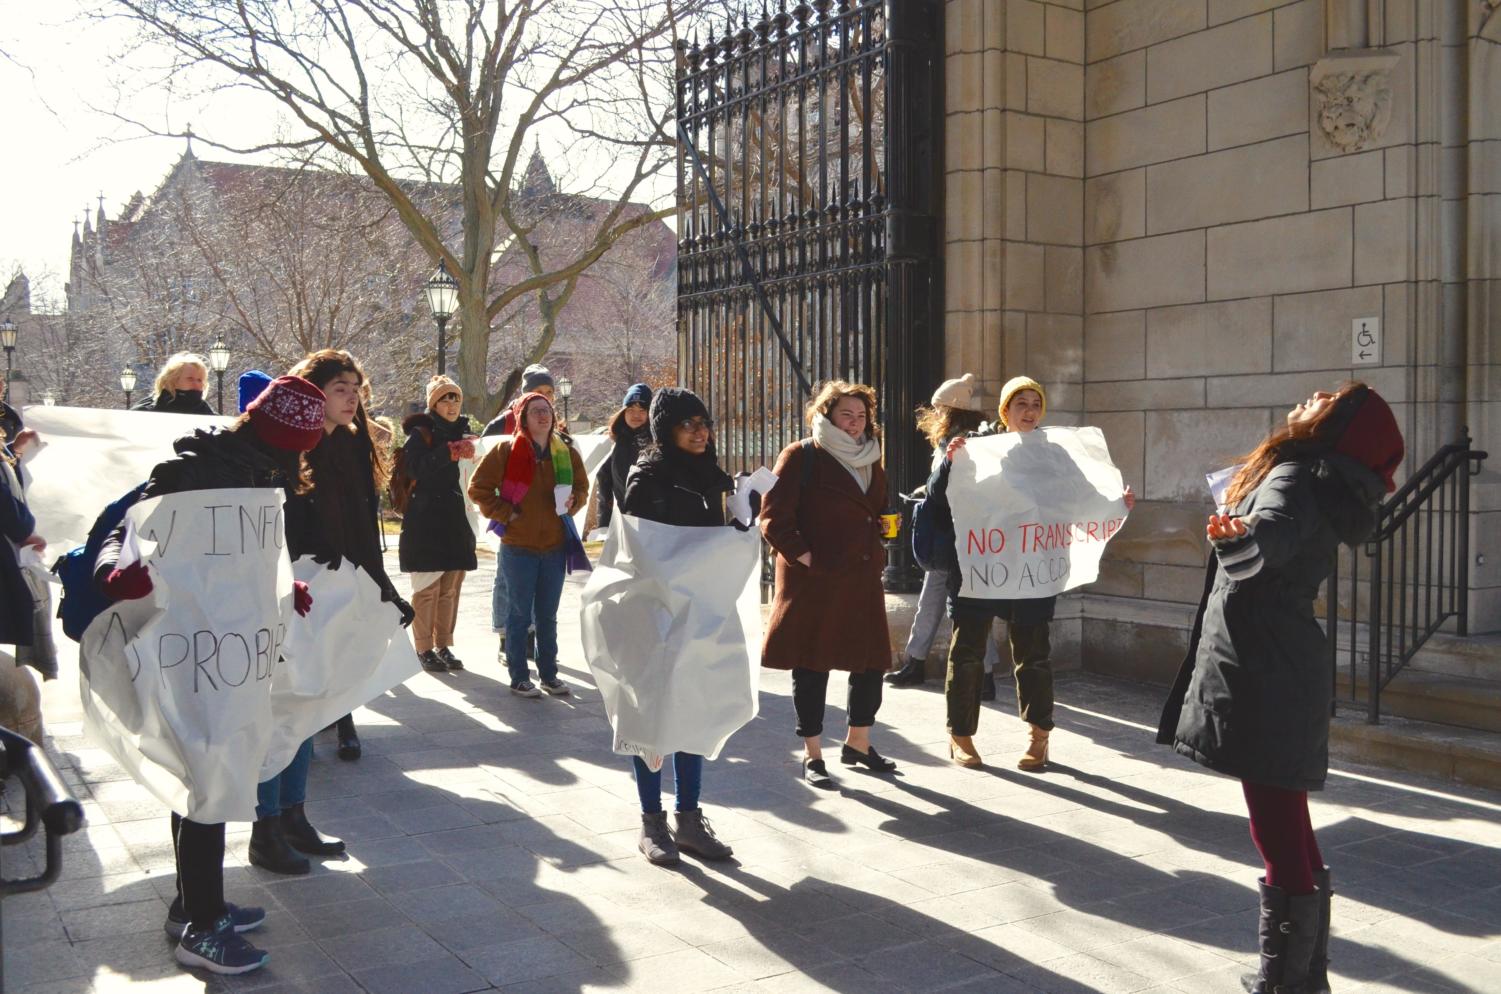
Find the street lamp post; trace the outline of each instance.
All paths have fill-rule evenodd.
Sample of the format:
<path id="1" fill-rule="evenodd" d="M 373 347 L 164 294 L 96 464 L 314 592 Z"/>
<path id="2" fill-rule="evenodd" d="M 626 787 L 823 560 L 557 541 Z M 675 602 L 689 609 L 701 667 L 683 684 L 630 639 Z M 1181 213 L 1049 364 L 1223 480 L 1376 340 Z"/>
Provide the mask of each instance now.
<path id="1" fill-rule="evenodd" d="M 230 354 L 228 347 L 222 338 L 218 338 L 210 348 L 208 358 L 212 369 L 217 377 L 217 411 L 222 414 L 224 410 L 223 391 L 224 375 L 228 366 Z"/>
<path id="2" fill-rule="evenodd" d="M 8 318 L 0 323 L 0 344 L 4 349 L 6 357 L 6 394 L 9 395 L 13 361 L 13 355 L 17 342 L 18 332 L 16 324 Z"/>
<path id="3" fill-rule="evenodd" d="M 560 377 L 556 382 L 555 386 L 558 397 L 563 401 L 564 411 L 563 421 L 566 425 L 569 420 L 569 400 L 573 387 L 572 381 L 565 377 Z"/>
<path id="4" fill-rule="evenodd" d="M 126 364 L 121 372 L 119 382 L 125 394 L 125 409 L 131 409 L 131 396 L 136 386 L 137 375 L 132 366 Z"/>
<path id="5" fill-rule="evenodd" d="M 29 404 L 30 400 L 29 391 L 29 381 L 23 370 L 16 370 L 13 376 L 8 376 L 7 391 L 11 403 L 16 407 L 20 407 Z"/>
<path id="6" fill-rule="evenodd" d="M 424 288 L 430 308 L 438 328 L 437 374 L 443 375 L 446 371 L 446 324 L 457 307 L 458 283 L 446 268 L 446 262 L 441 259 L 438 269 L 426 283 Z"/>

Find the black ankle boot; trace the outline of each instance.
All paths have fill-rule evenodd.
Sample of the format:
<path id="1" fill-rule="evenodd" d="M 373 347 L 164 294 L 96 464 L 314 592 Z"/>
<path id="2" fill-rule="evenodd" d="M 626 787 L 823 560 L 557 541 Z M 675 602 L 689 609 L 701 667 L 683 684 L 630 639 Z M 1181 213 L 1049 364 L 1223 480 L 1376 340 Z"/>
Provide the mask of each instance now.
<path id="1" fill-rule="evenodd" d="M 280 815 L 274 815 L 269 817 L 258 819 L 253 825 L 248 855 L 250 863 L 274 873 L 288 875 L 301 875 L 310 872 L 310 861 L 292 849 L 282 831 Z"/>
<path id="2" fill-rule="evenodd" d="M 904 662 L 902 666 L 887 677 L 888 683 L 895 687 L 921 686 L 925 680 L 925 660 L 903 655 Z"/>
<path id="3" fill-rule="evenodd" d="M 362 746 L 351 715 L 346 715 L 337 721 L 337 732 L 338 744 L 337 755 L 340 760 L 351 761 L 359 759 L 362 753 Z"/>
<path id="4" fill-rule="evenodd" d="M 1261 954 L 1258 974 L 1242 976 L 1242 987 L 1250 994 L 1312 994 L 1309 985 L 1312 955 L 1318 935 L 1321 898 L 1318 892 L 1308 895 L 1290 896 L 1280 888 L 1268 886 L 1263 880 L 1260 884 L 1261 908 L 1259 927 Z"/>
<path id="5" fill-rule="evenodd" d="M 323 836 L 311 825 L 306 817 L 303 804 L 299 803 L 285 809 L 281 813 L 281 826 L 283 835 L 289 845 L 295 850 L 310 855 L 323 857 L 342 855 L 347 848 L 342 840 Z"/>

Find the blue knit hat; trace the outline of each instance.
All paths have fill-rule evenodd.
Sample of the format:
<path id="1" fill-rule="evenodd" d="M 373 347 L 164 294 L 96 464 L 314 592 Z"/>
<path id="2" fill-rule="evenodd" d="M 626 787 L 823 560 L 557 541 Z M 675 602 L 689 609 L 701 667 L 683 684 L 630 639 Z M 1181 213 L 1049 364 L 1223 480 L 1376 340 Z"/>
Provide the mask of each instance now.
<path id="1" fill-rule="evenodd" d="M 627 407 L 633 404 L 638 404 L 644 408 L 649 408 L 652 400 L 652 391 L 646 383 L 636 383 L 627 390 L 621 407 Z"/>
<path id="2" fill-rule="evenodd" d="M 271 383 L 273 379 L 269 374 L 258 370 L 251 370 L 240 375 L 238 382 L 239 403 L 238 408 L 239 412 L 243 413 L 251 402 L 263 392 Z"/>

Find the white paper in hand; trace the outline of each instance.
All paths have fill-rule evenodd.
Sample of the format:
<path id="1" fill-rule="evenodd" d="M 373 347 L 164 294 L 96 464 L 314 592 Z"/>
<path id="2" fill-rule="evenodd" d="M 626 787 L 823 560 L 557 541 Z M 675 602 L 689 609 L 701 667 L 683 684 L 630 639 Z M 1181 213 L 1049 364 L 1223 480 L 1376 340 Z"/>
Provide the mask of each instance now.
<path id="1" fill-rule="evenodd" d="M 749 524 L 752 519 L 751 493 L 766 494 L 776 483 L 778 478 L 773 471 L 763 465 L 749 475 L 737 478 L 735 492 L 727 499 L 727 505 L 733 517 L 740 522 Z"/>
<path id="2" fill-rule="evenodd" d="M 571 485 L 556 485 L 554 489 L 555 503 L 556 514 L 565 515 L 569 512 L 569 502 L 571 498 L 573 489 Z"/>

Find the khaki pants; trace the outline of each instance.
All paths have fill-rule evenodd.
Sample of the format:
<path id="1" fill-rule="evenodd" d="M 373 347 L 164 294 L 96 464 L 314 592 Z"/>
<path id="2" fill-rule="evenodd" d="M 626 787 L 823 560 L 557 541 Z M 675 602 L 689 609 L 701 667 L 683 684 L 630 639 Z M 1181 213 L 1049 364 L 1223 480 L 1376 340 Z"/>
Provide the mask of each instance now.
<path id="1" fill-rule="evenodd" d="M 415 614 L 412 629 L 416 651 L 420 654 L 436 648 L 451 647 L 458 608 L 460 591 L 466 574 L 463 570 L 446 571 L 435 581 L 412 596 L 411 603 Z"/>
<path id="2" fill-rule="evenodd" d="M 945 689 L 949 730 L 953 735 L 968 736 L 975 734 L 979 717 L 984 654 L 994 616 L 993 612 L 956 609 L 953 618 L 953 634 Z M 1053 676 L 1050 663 L 1049 622 L 1034 624 L 1007 623 L 1017 693 L 1019 714 L 1023 721 L 1051 731 L 1053 724 Z"/>

